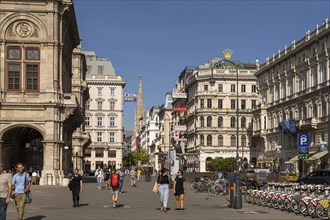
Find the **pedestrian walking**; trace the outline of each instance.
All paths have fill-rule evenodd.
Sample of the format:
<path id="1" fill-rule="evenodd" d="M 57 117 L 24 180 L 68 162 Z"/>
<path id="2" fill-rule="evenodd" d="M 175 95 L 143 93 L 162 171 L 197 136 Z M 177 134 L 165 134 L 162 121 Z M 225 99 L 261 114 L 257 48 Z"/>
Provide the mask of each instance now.
<path id="1" fill-rule="evenodd" d="M 97 171 L 96 169 L 95 175 L 97 179 L 97 186 L 99 190 L 101 190 L 103 185 L 104 177 L 104 173 L 101 167 L 102 166 L 98 166 Z"/>
<path id="2" fill-rule="evenodd" d="M 116 208 L 118 199 L 119 189 L 119 178 L 120 178 L 118 173 L 116 173 L 115 169 L 112 169 L 111 172 L 110 179 L 108 180 L 111 187 L 112 200 L 113 204 L 113 208 Z"/>
<path id="3" fill-rule="evenodd" d="M 24 171 L 24 167 L 22 163 L 17 163 L 16 168 L 16 173 L 13 177 L 12 179 L 12 183 L 15 187 L 14 193 L 15 195 L 15 202 L 17 210 L 17 220 L 21 220 L 23 219 L 25 206 L 26 194 L 27 193 L 29 189 L 31 184 L 31 180 L 30 175 L 26 172 Z"/>
<path id="4" fill-rule="evenodd" d="M 158 176 L 157 183 L 158 190 L 160 194 L 160 198 L 161 206 L 160 211 L 167 212 L 167 207 L 169 195 L 169 186 L 170 180 L 168 174 L 168 170 L 165 168 L 164 167 L 161 171 L 161 174 Z"/>
<path id="5" fill-rule="evenodd" d="M 106 190 L 109 190 L 110 188 L 109 180 L 110 178 L 110 174 L 111 174 L 109 169 L 107 167 L 104 173 L 104 181 Z"/>
<path id="6" fill-rule="evenodd" d="M 136 187 L 136 172 L 134 168 L 131 168 L 130 175 L 131 187 Z"/>
<path id="7" fill-rule="evenodd" d="M 118 170 L 119 178 L 119 193 L 122 193 L 123 182 L 124 180 L 124 173 L 122 168 Z"/>
<path id="8" fill-rule="evenodd" d="M 180 169 L 177 173 L 177 175 L 174 181 L 174 186 L 173 188 L 174 194 L 176 201 L 176 208 L 175 210 L 177 211 L 181 210 L 182 211 L 186 211 L 184 207 L 184 183 L 185 179 L 183 176 L 183 171 L 181 170 Z M 179 207 L 179 203 L 180 201 L 180 205 Z"/>
<path id="9" fill-rule="evenodd" d="M 81 192 L 83 188 L 81 187 L 83 186 L 82 177 L 79 173 L 79 170 L 77 169 L 75 169 L 74 175 L 72 177 L 70 181 L 72 181 L 72 190 L 73 207 L 79 207 L 80 192 Z"/>
<path id="10" fill-rule="evenodd" d="M 9 173 L 5 173 L 3 169 L 3 164 L 0 164 L 0 220 L 6 220 L 6 213 L 8 204 L 10 203 L 11 199 L 10 200 L 12 189 L 12 178 L 10 174 Z"/>
<path id="11" fill-rule="evenodd" d="M 137 180 L 140 180 L 140 177 L 142 172 L 140 168 L 137 170 Z"/>

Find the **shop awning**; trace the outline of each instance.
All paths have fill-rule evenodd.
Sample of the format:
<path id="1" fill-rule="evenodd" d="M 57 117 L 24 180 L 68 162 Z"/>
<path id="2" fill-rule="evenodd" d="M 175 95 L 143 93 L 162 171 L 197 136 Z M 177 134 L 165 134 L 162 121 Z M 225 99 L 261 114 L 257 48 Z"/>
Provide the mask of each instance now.
<path id="1" fill-rule="evenodd" d="M 293 164 L 297 162 L 298 161 L 299 161 L 298 155 L 292 158 L 288 161 L 285 162 L 285 164 Z M 316 151 L 311 151 L 309 152 L 309 156 L 310 158 L 312 154 L 313 156 L 313 154 L 317 152 Z"/>
<path id="2" fill-rule="evenodd" d="M 328 152 L 326 151 L 321 151 L 323 152 L 319 152 L 310 157 L 308 157 L 310 158 L 306 160 L 310 161 L 319 160 L 321 158 L 326 155 L 327 155 Z"/>

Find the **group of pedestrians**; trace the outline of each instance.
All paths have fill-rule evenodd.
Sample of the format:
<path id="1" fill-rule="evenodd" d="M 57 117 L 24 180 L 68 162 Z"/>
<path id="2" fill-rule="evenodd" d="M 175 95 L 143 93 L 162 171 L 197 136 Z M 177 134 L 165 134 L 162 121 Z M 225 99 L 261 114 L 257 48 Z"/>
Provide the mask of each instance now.
<path id="1" fill-rule="evenodd" d="M 26 200 L 27 194 L 31 185 L 31 179 L 29 173 L 24 171 L 24 167 L 22 163 L 16 163 L 16 173 L 12 178 L 11 174 L 4 172 L 2 163 L 0 166 L 0 220 L 6 220 L 6 213 L 8 204 L 14 199 L 17 210 L 17 220 L 21 220 L 23 219 Z"/>
<path id="2" fill-rule="evenodd" d="M 159 192 L 160 196 L 160 202 L 161 204 L 160 211 L 165 212 L 169 211 L 168 210 L 167 208 L 169 196 L 170 184 L 172 184 L 172 181 L 170 176 L 168 176 L 168 169 L 164 168 L 163 167 L 160 174 L 157 179 L 157 191 Z M 185 180 L 183 176 L 183 171 L 179 170 L 175 178 L 173 185 L 173 190 L 176 201 L 176 211 L 186 211 L 184 207 L 184 182 Z"/>

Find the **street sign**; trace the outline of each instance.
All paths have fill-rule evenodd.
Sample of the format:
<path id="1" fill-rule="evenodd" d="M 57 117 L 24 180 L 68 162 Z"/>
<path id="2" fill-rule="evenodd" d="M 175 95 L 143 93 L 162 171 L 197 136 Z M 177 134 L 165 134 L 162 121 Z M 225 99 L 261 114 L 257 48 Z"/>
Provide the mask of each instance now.
<path id="1" fill-rule="evenodd" d="M 307 133 L 299 133 L 298 136 L 298 158 L 301 159 L 308 159 L 309 153 L 309 147 L 310 141 L 309 134 Z"/>

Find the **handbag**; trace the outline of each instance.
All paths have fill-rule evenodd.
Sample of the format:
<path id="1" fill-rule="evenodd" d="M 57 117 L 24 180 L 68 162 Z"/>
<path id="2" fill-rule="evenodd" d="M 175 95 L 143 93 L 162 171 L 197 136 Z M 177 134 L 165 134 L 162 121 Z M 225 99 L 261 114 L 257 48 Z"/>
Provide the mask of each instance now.
<path id="1" fill-rule="evenodd" d="M 29 190 L 25 193 L 26 195 L 25 203 L 31 203 L 32 201 L 31 191 Z"/>
<path id="2" fill-rule="evenodd" d="M 71 192 L 73 188 L 73 182 L 74 181 L 70 180 L 68 186 L 68 187 Z"/>
<path id="3" fill-rule="evenodd" d="M 25 199 L 25 203 L 31 203 L 32 201 L 32 197 L 30 189 L 29 191 L 28 189 L 26 193 L 25 191 L 26 198 Z M 26 179 L 26 172 L 25 174 L 25 178 L 24 183 L 25 189 L 27 185 L 26 184 L 27 180 Z"/>
<path id="4" fill-rule="evenodd" d="M 158 193 L 159 189 L 158 191 L 158 184 L 156 181 L 152 190 L 153 192 Z"/>

